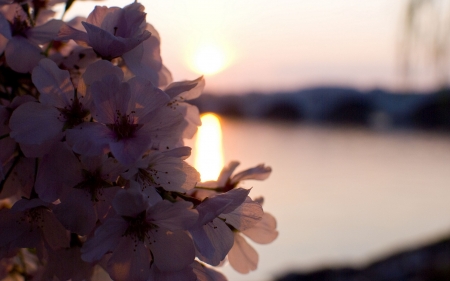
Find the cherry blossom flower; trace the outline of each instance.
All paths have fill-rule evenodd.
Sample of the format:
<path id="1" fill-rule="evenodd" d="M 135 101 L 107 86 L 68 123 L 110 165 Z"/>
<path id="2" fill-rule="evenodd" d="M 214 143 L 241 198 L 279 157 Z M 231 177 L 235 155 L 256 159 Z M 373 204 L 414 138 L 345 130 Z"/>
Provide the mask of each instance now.
<path id="1" fill-rule="evenodd" d="M 38 145 L 59 139 L 62 131 L 66 128 L 71 128 L 87 120 L 89 116 L 89 112 L 83 105 L 83 96 L 78 96 L 73 86 L 68 72 L 58 68 L 54 62 L 48 59 L 43 59 L 33 71 L 32 76 L 33 81 L 40 93 L 39 102 L 29 102 L 22 105 L 15 110 L 10 119 L 11 137 L 21 144 L 30 145 Z"/>
<path id="2" fill-rule="evenodd" d="M 169 106 L 173 109 L 179 111 L 184 117 L 185 128 L 184 130 L 183 137 L 188 139 L 193 137 L 201 123 L 199 112 L 197 107 L 190 104 L 186 101 L 194 99 L 199 97 L 204 88 L 205 84 L 205 80 L 203 76 L 191 81 L 184 81 L 172 83 L 164 90 L 169 96 L 171 99 Z"/>
<path id="3" fill-rule="evenodd" d="M 72 233 L 71 236 L 70 247 L 54 250 L 49 250 L 47 262 L 45 269 L 42 275 L 42 279 L 47 280 L 53 280 L 53 276 L 60 280 L 68 280 L 77 281 L 90 280 L 94 270 L 93 264 L 86 262 L 81 259 L 81 253 L 80 251 L 82 244 L 79 238 L 76 234 Z"/>
<path id="4" fill-rule="evenodd" d="M 70 186 L 60 198 L 61 203 L 53 209 L 57 217 L 66 228 L 72 232 L 82 235 L 87 235 L 92 231 L 98 221 L 103 222 L 107 215 L 112 212 L 111 203 L 115 195 L 122 188 L 114 184 L 120 174 L 123 170 L 122 166 L 118 164 L 116 160 L 105 155 L 97 157 L 91 157 L 81 156 L 82 169 L 78 170 L 80 173 L 79 181 L 74 185 Z"/>
<path id="5" fill-rule="evenodd" d="M 218 265 L 225 257 L 233 245 L 233 232 L 227 224 L 224 216 L 233 212 L 244 203 L 250 191 L 242 188 L 238 188 L 230 191 L 207 199 L 197 206 L 196 210 L 199 212 L 199 218 L 195 225 L 189 230 L 192 235 L 197 251 L 197 256 L 203 261 L 211 265 Z M 240 220 L 235 218 L 233 222 L 239 222 Z M 248 214 L 250 217 L 254 214 Z"/>
<path id="6" fill-rule="evenodd" d="M 234 269 L 240 273 L 245 274 L 257 268 L 259 257 L 256 251 L 246 240 L 243 236 L 246 236 L 258 244 L 267 244 L 272 242 L 278 237 L 278 232 L 276 229 L 276 220 L 271 214 L 267 213 L 262 214 L 258 213 L 259 219 L 256 220 L 254 216 L 243 215 L 244 219 L 237 222 L 233 220 L 233 216 L 229 216 L 226 218 L 228 223 L 233 224 L 238 231 L 234 231 L 234 243 L 227 256 L 230 264 Z M 254 201 L 248 200 L 239 208 L 234 211 L 237 213 L 250 214 L 255 212 L 256 209 L 260 209 L 260 213 L 262 210 L 261 205 L 263 201 L 258 199 Z M 249 210 L 254 210 L 253 212 Z"/>
<path id="7" fill-rule="evenodd" d="M 5 52 L 6 63 L 15 71 L 21 73 L 26 73 L 31 71 L 38 63 L 44 57 L 42 53 L 41 45 L 51 42 L 58 32 L 64 22 L 57 20 L 51 20 L 39 26 L 33 26 L 27 16 L 19 6 L 16 10 L 10 10 L 15 14 L 10 21 L 4 15 L 0 13 L 0 34 L 6 39 Z"/>
<path id="8" fill-rule="evenodd" d="M 105 6 L 96 6 L 94 10 L 88 17 L 86 21 L 82 23 L 87 32 L 80 31 L 67 25 L 63 25 L 58 35 L 58 40 L 67 40 L 72 39 L 76 41 L 82 42 L 92 47 L 96 53 L 105 59 L 110 60 L 120 56 L 133 49 L 151 36 L 149 32 L 142 27 L 145 23 L 145 18 L 146 14 L 143 11 L 144 7 L 138 3 L 134 3 L 124 8 L 114 7 L 108 8 Z"/>
<path id="9" fill-rule="evenodd" d="M 142 193 L 130 189 L 119 191 L 112 204 L 118 216 L 109 218 L 95 230 L 95 235 L 84 244 L 82 250 L 82 259 L 89 262 L 98 261 L 108 252 L 113 252 L 107 263 L 107 271 L 114 280 L 147 280 L 150 275 L 150 271 L 153 266 L 164 272 L 175 272 L 181 270 L 193 262 L 195 254 L 192 240 L 184 230 L 191 226 L 197 220 L 197 213 L 191 208 L 192 204 L 184 201 L 180 201 L 173 203 L 164 200 L 154 205 L 149 205 Z"/>
<path id="10" fill-rule="evenodd" d="M 188 149 L 190 155 L 190 148 L 186 147 L 176 149 L 162 152 L 153 150 L 149 151 L 146 155 L 136 162 L 134 167 L 131 167 L 124 175 L 125 178 L 134 180 L 140 184 L 144 193 L 153 192 L 150 190 L 160 186 L 167 191 L 185 192 L 195 187 L 195 185 L 200 179 L 200 175 L 193 167 L 188 164 L 180 157 L 180 150 L 183 157 Z"/>
<path id="11" fill-rule="evenodd" d="M 117 75 L 109 75 L 102 78 L 102 80 L 93 82 L 90 89 L 93 100 L 93 117 L 97 122 L 84 123 L 67 132 L 67 136 L 75 152 L 87 155 L 97 155 L 102 154 L 106 151 L 110 151 L 118 161 L 125 165 L 130 165 L 140 159 L 146 150 L 156 147 L 173 145 L 178 142 L 183 129 L 180 125 L 183 119 L 182 115 L 166 111 L 166 107 L 169 97 L 162 91 L 154 86 L 149 82 L 139 77 L 135 77 L 126 82 L 121 82 Z"/>
<path id="12" fill-rule="evenodd" d="M 6 249 L 25 248 L 36 248 L 40 257 L 44 257 L 46 253 L 46 248 L 50 248 L 54 250 L 69 246 L 68 234 L 66 230 L 56 218 L 51 209 L 51 205 L 46 203 L 39 199 L 22 199 L 14 204 L 11 209 L 4 209 L 0 210 L 2 219 L 0 222 L 0 253 Z"/>
<path id="13" fill-rule="evenodd" d="M 270 175 L 271 167 L 260 165 L 233 175 L 239 162 L 231 162 L 222 172 L 217 181 L 198 184 L 200 174 L 185 161 L 191 154 L 191 148 L 184 146 L 183 139 L 192 137 L 201 123 L 198 109 L 187 102 L 201 94 L 205 84 L 204 77 L 189 81 L 172 82 L 171 74 L 162 62 L 159 33 L 145 21 L 144 7 L 136 1 L 124 8 L 97 6 L 87 19 L 79 17 L 62 25 L 62 21 L 54 20 L 53 5 L 66 3 L 65 12 L 72 4 L 73 0 L 25 1 L 0 0 L 0 50 L 6 60 L 0 65 L 0 73 L 5 81 L 0 90 L 0 267 L 0 278 L 22 278 L 33 280 L 92 280 L 100 269 L 114 280 L 161 281 L 225 281 L 225 276 L 210 267 L 221 264 L 227 258 L 237 271 L 244 273 L 256 269 L 259 254 L 247 243 L 245 236 L 261 244 L 269 243 L 277 237 L 276 220 L 261 209 L 262 200 L 251 200 L 249 190 L 237 187 L 244 179 L 264 180 Z M 56 37 L 69 43 L 51 41 Z"/>
<path id="14" fill-rule="evenodd" d="M 160 38 L 158 33 L 152 25 L 147 23 L 145 28 L 151 35 L 151 37 L 142 42 L 142 43 L 122 56 L 126 67 L 135 75 L 146 79 L 150 81 L 155 85 L 159 87 L 164 87 L 168 85 L 172 82 L 172 76 L 169 70 L 163 65 L 160 50 Z"/>

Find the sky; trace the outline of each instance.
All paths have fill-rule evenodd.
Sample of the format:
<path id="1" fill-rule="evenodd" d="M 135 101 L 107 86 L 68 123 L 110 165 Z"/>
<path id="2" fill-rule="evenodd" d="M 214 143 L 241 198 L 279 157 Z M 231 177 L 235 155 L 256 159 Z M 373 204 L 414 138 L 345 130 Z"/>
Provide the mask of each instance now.
<path id="1" fill-rule="evenodd" d="M 404 86 L 400 70 L 398 55 L 406 0 L 382 0 L 372 1 L 350 0 L 247 0 L 243 1 L 229 0 L 141 0 L 146 8 L 147 20 L 159 31 L 162 42 L 162 53 L 163 61 L 172 73 L 175 80 L 193 79 L 204 73 L 206 78 L 206 91 L 220 93 L 245 93 L 253 91 L 264 92 L 284 91 L 316 86 L 349 86 L 361 89 L 384 88 L 396 91 Z M 94 2 L 78 2 L 69 16 L 76 14 L 86 15 L 94 5 L 123 6 L 128 2 L 122 0 Z M 428 89 L 435 86 L 435 82 L 426 71 L 419 71 L 412 80 L 416 89 Z"/>

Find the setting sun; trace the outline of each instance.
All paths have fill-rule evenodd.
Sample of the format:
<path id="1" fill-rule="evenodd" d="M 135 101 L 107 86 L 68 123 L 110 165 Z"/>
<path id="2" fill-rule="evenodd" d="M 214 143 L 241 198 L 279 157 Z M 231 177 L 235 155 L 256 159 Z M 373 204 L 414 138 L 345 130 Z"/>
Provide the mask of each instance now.
<path id="1" fill-rule="evenodd" d="M 214 74 L 221 71 L 226 67 L 227 61 L 226 55 L 224 49 L 217 45 L 211 44 L 201 46 L 195 51 L 193 55 L 192 68 L 197 72 L 201 74 L 208 75 Z"/>

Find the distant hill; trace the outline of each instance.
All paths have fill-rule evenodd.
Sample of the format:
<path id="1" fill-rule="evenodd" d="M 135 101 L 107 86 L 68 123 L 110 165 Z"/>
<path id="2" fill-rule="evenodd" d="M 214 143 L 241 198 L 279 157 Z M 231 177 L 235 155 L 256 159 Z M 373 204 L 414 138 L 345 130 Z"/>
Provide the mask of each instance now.
<path id="1" fill-rule="evenodd" d="M 295 272 L 287 273 L 283 276 L 276 279 L 278 281 L 446 281 L 450 280 L 450 238 L 448 237 L 439 241 L 420 247 L 399 252 L 395 254 L 377 260 L 361 268 L 347 267 L 336 267 L 324 268 L 309 272 Z"/>
<path id="2" fill-rule="evenodd" d="M 326 87 L 319 87 L 290 92 L 282 92 L 270 94 L 253 93 L 242 95 L 220 95 L 205 94 L 191 102 L 199 107 L 200 112 L 214 112 L 221 115 L 243 118 L 268 119 L 295 122 L 308 122 L 324 124 L 359 126 L 366 126 L 377 129 L 405 127 L 409 128 L 432 129 L 450 131 L 450 89 L 432 93 L 399 94 L 377 89 L 365 92 L 350 88 Z"/>

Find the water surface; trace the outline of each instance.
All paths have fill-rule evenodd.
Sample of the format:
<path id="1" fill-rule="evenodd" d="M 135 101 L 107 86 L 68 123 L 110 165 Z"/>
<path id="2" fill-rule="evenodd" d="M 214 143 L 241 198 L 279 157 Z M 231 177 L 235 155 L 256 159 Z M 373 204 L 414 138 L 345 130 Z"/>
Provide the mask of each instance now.
<path id="1" fill-rule="evenodd" d="M 350 263 L 358 265 L 369 261 L 373 258 L 410 246 L 426 242 L 450 232 L 450 136 L 416 131 L 408 132 L 377 132 L 364 129 L 320 128 L 305 125 L 222 119 L 223 139 L 225 161 L 241 160 L 241 170 L 263 162 L 273 168 L 273 174 L 265 182 L 247 181 L 243 187 L 253 187 L 251 196 L 265 196 L 264 209 L 277 218 L 280 235 L 271 245 L 254 245 L 260 255 L 259 268 L 248 275 L 235 274 L 228 265 L 222 269 L 230 280 L 269 280 L 287 270 L 306 270 L 324 265 Z M 187 143 L 192 146 L 193 141 Z"/>

